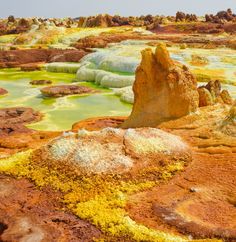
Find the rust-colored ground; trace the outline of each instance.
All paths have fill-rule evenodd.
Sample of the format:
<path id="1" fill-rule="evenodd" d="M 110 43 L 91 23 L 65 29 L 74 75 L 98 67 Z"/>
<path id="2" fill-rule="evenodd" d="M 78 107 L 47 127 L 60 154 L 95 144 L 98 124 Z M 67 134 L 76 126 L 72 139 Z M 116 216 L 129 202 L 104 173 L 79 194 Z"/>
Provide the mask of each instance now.
<path id="1" fill-rule="evenodd" d="M 43 241 L 57 242 L 76 241 L 82 241 L 80 242 L 90 241 L 94 238 L 98 238 L 101 236 L 101 232 L 96 228 L 87 222 L 81 220 L 75 216 L 65 211 L 64 205 L 60 202 L 61 194 L 58 192 L 53 191 L 49 188 L 45 188 L 44 190 L 37 190 L 32 183 L 25 179 L 16 180 L 16 179 L 4 175 L 0 175 L 0 241 L 6 242 L 7 241 L 30 241 L 34 242 Z"/>
<path id="2" fill-rule="evenodd" d="M 133 195 L 129 199 L 127 210 L 130 216 L 136 221 L 149 227 L 177 233 L 187 234 L 197 238 L 203 238 L 218 237 L 230 241 L 236 241 L 236 182 L 235 178 L 236 170 L 236 152 L 235 154 L 236 141 L 235 137 L 223 134 L 225 127 L 222 126 L 222 118 L 225 114 L 224 108 L 213 110 L 214 107 L 202 109 L 201 113 L 202 119 L 196 119 L 195 115 L 167 123 L 162 125 L 162 128 L 166 128 L 171 132 L 180 136 L 189 143 L 193 151 L 193 160 L 188 166 L 183 173 L 178 174 L 169 182 L 156 187 L 148 191 Z M 230 128 L 236 129 L 235 125 Z"/>
<path id="3" fill-rule="evenodd" d="M 228 112 L 228 107 L 223 105 L 216 105 L 214 106 L 201 108 L 198 114 L 191 115 L 172 121 L 160 125 L 160 128 L 182 137 L 190 146 L 193 152 L 193 159 L 183 172 L 178 174 L 170 181 L 164 184 L 157 186 L 150 190 L 133 195 L 129 199 L 126 209 L 129 215 L 134 220 L 149 227 L 177 234 L 184 234 L 196 238 L 206 238 L 217 237 L 229 241 L 236 241 L 236 182 L 235 178 L 236 170 L 236 127 L 235 122 L 231 122 L 226 119 Z M 118 118 L 105 117 L 85 120 L 74 125 L 73 130 L 84 128 L 90 130 L 96 130 L 108 126 L 117 127 L 126 117 Z"/>
<path id="4" fill-rule="evenodd" d="M 183 234 L 195 238 L 208 238 L 215 237 L 222 238 L 227 241 L 236 241 L 236 182 L 235 178 L 236 170 L 236 128 L 235 123 L 225 119 L 230 109 L 227 105 L 216 105 L 210 107 L 200 108 L 198 113 L 162 124 L 158 127 L 180 136 L 189 144 L 193 154 L 193 159 L 183 172 L 178 174 L 171 180 L 144 192 L 138 193 L 129 197 L 126 209 L 130 217 L 137 222 L 156 229 L 177 234 Z M 17 180 L 11 177 L 0 175 L 0 215 L 1 219 L 0 224 L 0 241 L 16 241 L 20 238 L 33 238 L 33 241 L 38 241 L 44 236 L 42 241 L 59 241 L 55 239 L 61 237 L 60 241 L 92 241 L 92 237 L 104 237 L 100 231 L 88 223 L 77 218 L 65 211 L 60 201 L 61 194 L 46 188 L 42 191 L 37 190 L 30 182 L 24 179 Z M 85 120 L 72 126 L 74 131 L 83 128 L 91 130 L 97 130 L 108 126 L 117 127 L 126 117 L 105 117 Z M 122 241 L 122 238 L 112 238 L 111 241 Z"/>

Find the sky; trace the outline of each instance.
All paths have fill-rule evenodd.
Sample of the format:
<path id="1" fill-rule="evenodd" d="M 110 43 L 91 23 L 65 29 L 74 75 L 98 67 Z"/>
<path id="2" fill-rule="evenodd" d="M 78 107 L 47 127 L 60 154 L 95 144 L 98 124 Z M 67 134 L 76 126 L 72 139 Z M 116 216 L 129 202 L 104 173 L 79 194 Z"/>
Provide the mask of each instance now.
<path id="1" fill-rule="evenodd" d="M 124 16 L 137 16 L 149 14 L 158 15 L 174 15 L 178 10 L 188 13 L 194 13 L 201 17 L 207 13 L 215 13 L 221 10 L 225 10 L 230 7 L 236 13 L 236 0 L 0 0 L 1 5 L 0 10 L 0 18 L 4 18 L 13 15 L 16 17 L 35 17 L 33 16 L 49 18 L 50 17 L 74 17 L 94 15 L 102 13 L 107 13 L 112 15 L 117 14 Z"/>

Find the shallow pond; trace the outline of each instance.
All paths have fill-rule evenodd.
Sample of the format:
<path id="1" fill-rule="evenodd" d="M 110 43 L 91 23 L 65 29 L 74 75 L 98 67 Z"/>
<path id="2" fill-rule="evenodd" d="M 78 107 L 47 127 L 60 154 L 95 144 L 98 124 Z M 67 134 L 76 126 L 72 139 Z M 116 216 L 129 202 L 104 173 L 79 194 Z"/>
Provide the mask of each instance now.
<path id="1" fill-rule="evenodd" d="M 40 89 L 43 86 L 32 86 L 29 81 L 39 79 L 52 80 L 54 84 L 66 84 L 73 82 L 75 75 L 73 74 L 53 73 L 49 73 L 45 71 L 27 72 L 23 72 L 15 69 L 0 70 L 0 86 L 8 90 L 9 94 L 0 98 L 0 108 L 20 106 L 31 107 L 42 112 L 45 115 L 42 121 L 29 125 L 31 128 L 42 130 L 66 130 L 71 128 L 72 124 L 80 120 L 92 117 L 109 115 L 110 116 L 120 116 L 129 115 L 131 109 L 131 105 L 121 102 L 119 98 L 113 95 L 113 93 L 107 89 L 100 88 L 95 85 L 87 83 L 80 83 L 83 85 L 89 86 L 98 90 L 98 93 L 94 94 L 81 96 L 77 95 L 59 98 L 46 98 L 41 95 Z"/>

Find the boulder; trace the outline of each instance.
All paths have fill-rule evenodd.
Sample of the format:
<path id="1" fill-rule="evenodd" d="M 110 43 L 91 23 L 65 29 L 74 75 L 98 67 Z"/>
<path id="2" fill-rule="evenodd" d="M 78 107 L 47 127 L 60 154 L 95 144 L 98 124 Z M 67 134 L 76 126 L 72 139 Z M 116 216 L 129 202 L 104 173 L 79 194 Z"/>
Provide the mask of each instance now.
<path id="1" fill-rule="evenodd" d="M 60 97 L 69 95 L 82 94 L 91 93 L 92 91 L 92 89 L 84 86 L 72 85 L 61 85 L 57 86 L 51 86 L 43 88 L 40 90 L 43 95 L 49 97 Z"/>
<path id="2" fill-rule="evenodd" d="M 123 128 L 134 127 L 142 127 L 149 126 L 154 127 L 164 121 L 178 118 L 196 111 L 199 103 L 199 97 L 197 89 L 197 82 L 194 76 L 190 72 L 187 67 L 177 62 L 174 62 L 170 57 L 165 45 L 161 43 L 156 49 L 154 54 L 150 48 L 148 48 L 142 51 L 142 60 L 136 71 L 135 81 L 133 86 L 134 96 L 134 104 L 132 112 L 129 118 L 122 125 Z"/>

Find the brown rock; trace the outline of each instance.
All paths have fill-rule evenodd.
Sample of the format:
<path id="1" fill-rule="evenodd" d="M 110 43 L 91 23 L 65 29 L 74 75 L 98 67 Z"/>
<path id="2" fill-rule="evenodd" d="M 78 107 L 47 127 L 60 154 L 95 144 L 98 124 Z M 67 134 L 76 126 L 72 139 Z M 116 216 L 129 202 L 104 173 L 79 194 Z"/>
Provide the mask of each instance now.
<path id="1" fill-rule="evenodd" d="M 81 58 L 82 58 L 89 53 L 84 51 L 84 50 L 66 50 L 65 52 L 59 53 L 55 55 L 50 56 L 48 63 L 49 62 L 79 62 Z"/>
<path id="2" fill-rule="evenodd" d="M 33 85 L 43 85 L 52 84 L 52 81 L 50 80 L 34 80 L 30 81 L 30 84 Z"/>
<path id="3" fill-rule="evenodd" d="M 101 14 L 95 17 L 90 17 L 86 22 L 86 27 L 109 27 L 113 26 L 112 20 L 112 16 L 108 15 L 103 15 Z"/>
<path id="4" fill-rule="evenodd" d="M 0 88 L 0 96 L 4 95 L 8 93 L 8 91 L 2 88 Z"/>
<path id="5" fill-rule="evenodd" d="M 15 21 L 15 17 L 12 15 L 11 14 L 8 18 L 8 23 L 14 23 Z"/>
<path id="6" fill-rule="evenodd" d="M 0 131 L 3 125 L 4 126 L 8 126 L 12 124 L 22 124 L 31 123 L 35 121 L 39 121 L 42 117 L 42 116 L 39 112 L 35 111 L 31 108 L 20 107 L 17 107 L 13 108 L 8 108 L 0 109 Z"/>
<path id="7" fill-rule="evenodd" d="M 62 85 L 58 86 L 52 86 L 46 87 L 40 90 L 43 95 L 50 97 L 60 97 L 68 95 L 80 94 L 91 93 L 92 91 L 92 89 L 84 86 L 72 85 Z"/>
<path id="8" fill-rule="evenodd" d="M 212 105 L 216 103 L 229 104 L 230 106 L 233 102 L 233 101 L 228 91 L 226 90 L 221 91 L 221 85 L 220 81 L 216 80 L 217 81 L 209 81 L 207 84 L 207 85 L 199 87 L 198 89 L 199 97 L 199 107 L 207 106 Z"/>
<path id="9" fill-rule="evenodd" d="M 127 121 L 121 126 L 125 128 L 130 127 L 137 127 L 150 126 L 154 127 L 163 121 L 178 118 L 186 115 L 197 110 L 199 99 L 197 88 L 197 83 L 195 78 L 189 71 L 187 67 L 173 61 L 171 59 L 165 45 L 161 44 L 156 48 L 155 54 L 149 48 L 142 51 L 142 60 L 140 66 L 137 68 L 135 82 L 133 88 L 135 97 L 133 109 L 131 114 Z"/>
<path id="10" fill-rule="evenodd" d="M 71 50 L 49 49 L 27 49 L 25 50 L 16 50 L 0 51 L 0 68 L 7 68 L 22 67 L 23 65 L 23 70 L 27 69 L 31 69 L 30 65 L 31 66 L 34 64 L 53 62 L 77 62 L 89 52 L 78 50 Z M 26 63 L 26 68 L 25 66 Z"/>
<path id="11" fill-rule="evenodd" d="M 33 131 L 23 125 L 30 123 L 38 121 L 42 118 L 42 115 L 38 112 L 33 110 L 32 108 L 17 107 L 15 108 L 10 108 L 0 109 L 0 151 L 5 148 L 10 149 L 20 148 L 24 148 L 33 141 L 31 140 L 29 134 L 30 136 Z"/>
<path id="12" fill-rule="evenodd" d="M 49 140 L 59 135 L 61 132 L 56 132 L 36 131 L 29 128 L 24 125 L 42 120 L 42 116 L 39 112 L 35 111 L 32 108 L 18 107 L 15 108 L 8 108 L 0 109 L 0 155 L 7 155 L 24 150 L 30 148 L 35 148 L 40 146 L 45 143 Z M 1 241 L 1 235 L 0 238 Z"/>
<path id="13" fill-rule="evenodd" d="M 206 14 L 205 16 L 206 22 L 219 23 L 224 23 L 229 22 L 233 21 L 232 22 L 236 20 L 236 15 L 234 14 L 233 13 L 231 9 L 227 9 L 226 11 L 219 11 L 216 15 L 210 14 Z"/>
<path id="14" fill-rule="evenodd" d="M 199 99 L 199 107 L 207 106 L 211 105 L 215 104 L 214 103 L 211 93 L 206 88 L 202 87 L 200 87 L 199 89 L 198 87 Z"/>
<path id="15" fill-rule="evenodd" d="M 35 64 L 26 64 L 21 66 L 21 71 L 36 71 L 41 70 L 41 67 L 39 65 Z"/>
<path id="16" fill-rule="evenodd" d="M 223 90 L 220 94 L 220 96 L 225 104 L 233 105 L 231 104 L 233 104 L 233 100 L 228 91 L 227 90 Z"/>
<path id="17" fill-rule="evenodd" d="M 215 98 L 219 96 L 221 91 L 221 84 L 219 80 L 215 80 L 217 81 L 209 81 L 208 84 L 204 87 L 209 90 L 209 91 L 213 96 Z"/>
<path id="18" fill-rule="evenodd" d="M 125 40 L 132 40 L 130 39 L 139 40 L 156 40 L 158 36 L 154 35 L 145 35 L 138 33 L 127 31 L 124 33 L 102 33 L 98 36 L 88 36 L 84 38 L 78 40 L 77 43 L 74 44 L 74 47 L 78 49 L 97 48 L 104 48 L 110 43 L 118 43 Z"/>

